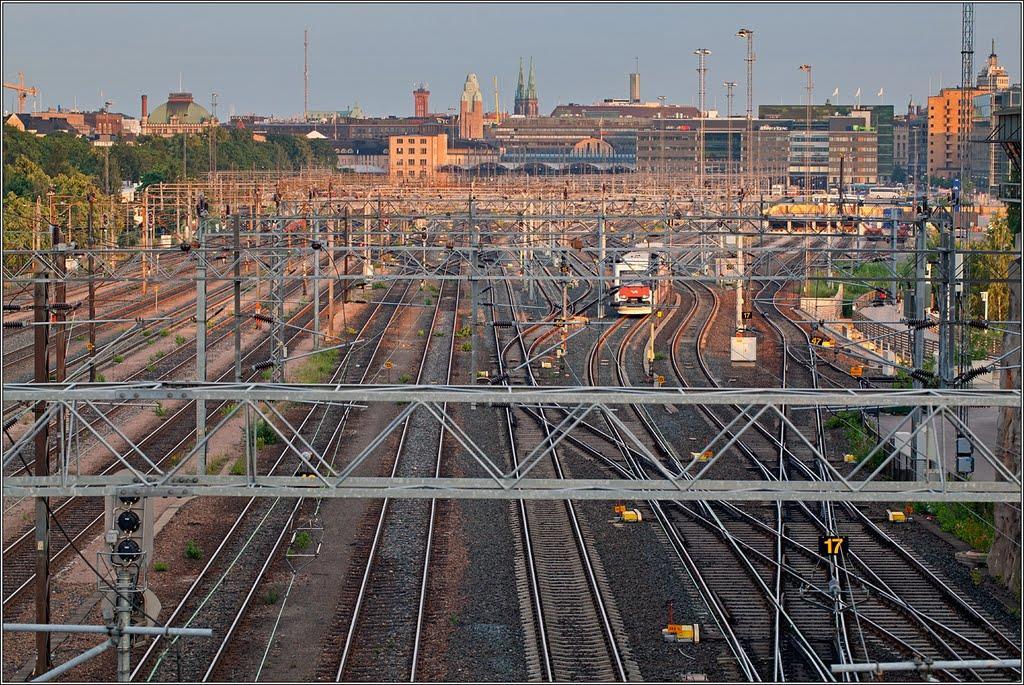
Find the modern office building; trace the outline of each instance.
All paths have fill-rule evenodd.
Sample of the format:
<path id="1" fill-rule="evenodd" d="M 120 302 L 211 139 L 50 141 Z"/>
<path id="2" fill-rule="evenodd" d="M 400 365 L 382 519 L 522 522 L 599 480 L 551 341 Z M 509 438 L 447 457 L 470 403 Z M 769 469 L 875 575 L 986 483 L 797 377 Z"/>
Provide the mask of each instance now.
<path id="1" fill-rule="evenodd" d="M 868 116 L 868 125 L 877 131 L 878 154 L 876 175 L 880 183 L 890 182 L 894 161 L 894 105 L 838 105 L 827 102 L 824 104 L 811 106 L 811 130 L 827 130 L 829 118 L 840 116 Z M 760 119 L 771 120 L 790 120 L 794 131 L 806 128 L 806 104 L 784 104 L 782 105 L 758 105 L 758 114 Z"/>

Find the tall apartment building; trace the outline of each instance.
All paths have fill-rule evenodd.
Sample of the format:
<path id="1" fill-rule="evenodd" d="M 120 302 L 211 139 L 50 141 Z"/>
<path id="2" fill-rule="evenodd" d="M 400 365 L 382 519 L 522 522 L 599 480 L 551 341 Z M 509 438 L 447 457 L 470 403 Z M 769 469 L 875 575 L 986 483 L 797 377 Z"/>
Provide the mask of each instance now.
<path id="1" fill-rule="evenodd" d="M 917 176 L 923 177 L 927 171 L 927 108 L 915 106 L 911 104 L 906 114 L 897 116 L 894 123 L 894 168 L 900 168 L 906 175 L 909 182 Z"/>
<path id="2" fill-rule="evenodd" d="M 974 88 L 967 89 L 967 96 L 964 100 L 964 90 L 960 88 L 942 88 L 938 95 L 928 97 L 928 176 L 950 179 L 960 175 L 960 133 L 962 126 L 961 113 L 966 106 L 968 118 L 973 118 L 973 98 L 985 91 Z"/>

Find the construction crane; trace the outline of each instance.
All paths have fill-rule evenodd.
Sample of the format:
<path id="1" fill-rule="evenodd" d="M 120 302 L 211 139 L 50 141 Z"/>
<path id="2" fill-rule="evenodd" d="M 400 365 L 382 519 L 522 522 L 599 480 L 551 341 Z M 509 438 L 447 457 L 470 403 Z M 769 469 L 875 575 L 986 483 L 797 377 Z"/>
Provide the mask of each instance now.
<path id="1" fill-rule="evenodd" d="M 18 92 L 18 113 L 25 113 L 25 101 L 29 95 L 36 97 L 38 96 L 38 89 L 35 87 L 26 87 L 23 72 L 18 72 L 18 83 L 12 83 L 4 82 L 2 87 Z"/>

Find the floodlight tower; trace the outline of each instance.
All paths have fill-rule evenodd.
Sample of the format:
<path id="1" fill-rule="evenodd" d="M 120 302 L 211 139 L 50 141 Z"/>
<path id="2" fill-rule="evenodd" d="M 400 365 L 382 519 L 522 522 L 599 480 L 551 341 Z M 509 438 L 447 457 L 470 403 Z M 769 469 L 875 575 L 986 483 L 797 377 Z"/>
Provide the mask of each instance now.
<path id="1" fill-rule="evenodd" d="M 801 64 L 799 69 L 807 74 L 807 86 L 806 84 L 807 96 L 804 150 L 804 192 L 810 194 L 810 139 L 812 112 L 813 82 L 812 77 L 812 66 L 808 64 Z"/>
<path id="2" fill-rule="evenodd" d="M 700 126 L 698 150 L 698 168 L 699 188 L 703 198 L 705 166 L 705 123 L 706 113 L 705 109 L 706 89 L 706 57 L 711 54 L 710 50 L 703 48 L 695 50 L 693 54 L 698 57 L 698 66 L 697 70 L 699 77 L 699 108 Z"/>
<path id="3" fill-rule="evenodd" d="M 745 59 L 747 71 L 746 91 L 747 105 L 746 113 L 747 123 L 745 135 L 746 143 L 746 165 L 749 176 L 749 186 L 753 187 L 755 179 L 755 173 L 753 163 L 753 153 L 754 149 L 753 138 L 753 65 L 756 58 L 753 47 L 753 40 L 754 32 L 746 28 L 741 28 L 736 35 L 746 40 L 746 55 Z"/>

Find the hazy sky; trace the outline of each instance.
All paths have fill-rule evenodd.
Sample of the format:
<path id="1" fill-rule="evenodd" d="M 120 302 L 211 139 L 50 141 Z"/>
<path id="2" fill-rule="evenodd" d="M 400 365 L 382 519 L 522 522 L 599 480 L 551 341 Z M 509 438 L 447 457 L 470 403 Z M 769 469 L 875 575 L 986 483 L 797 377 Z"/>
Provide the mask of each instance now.
<path id="1" fill-rule="evenodd" d="M 806 4 L 318 4 L 3 4 L 3 78 L 10 82 L 23 70 L 27 84 L 40 87 L 42 104 L 94 108 L 111 99 L 115 110 L 138 116 L 140 93 L 149 93 L 151 110 L 179 83 L 208 108 L 211 91 L 219 94 L 218 114 L 223 120 L 230 111 L 288 115 L 302 112 L 303 28 L 310 28 L 310 109 L 343 109 L 357 101 L 368 115 L 412 115 L 412 85 L 425 80 L 432 90 L 431 111 L 443 112 L 456 105 L 467 73 L 477 72 L 488 109 L 493 109 L 492 76 L 498 76 L 502 109 L 511 109 L 519 56 L 535 58 L 541 114 L 548 114 L 557 103 L 585 103 L 627 95 L 627 76 L 639 56 L 642 99 L 696 104 L 698 87 L 694 49 L 708 47 L 707 105 L 725 111 L 724 80 L 737 81 L 735 110 L 745 109 L 745 43 L 734 32 L 744 26 L 755 30 L 754 104 L 804 101 L 805 75 L 797 70 L 802 62 L 813 65 L 814 100 L 820 103 L 838 87 L 841 101 L 850 103 L 858 86 L 865 104 L 880 102 L 875 93 L 884 88 L 883 101 L 903 109 L 910 97 L 922 104 L 929 89 L 960 84 L 961 3 L 867 4 Z M 1017 2 L 976 4 L 975 73 L 988 57 L 992 37 L 1012 82 L 1021 82 L 1021 7 Z M 13 110 L 14 93 L 5 89 L 2 107 Z"/>

